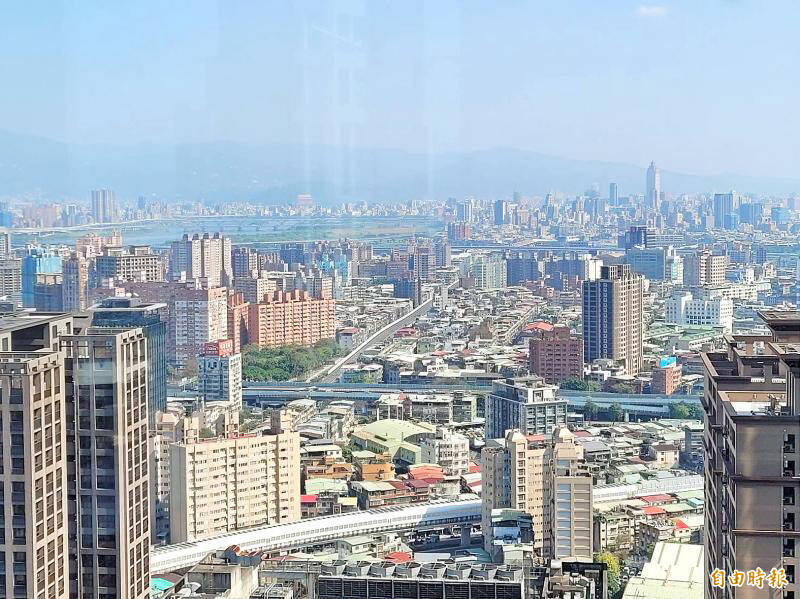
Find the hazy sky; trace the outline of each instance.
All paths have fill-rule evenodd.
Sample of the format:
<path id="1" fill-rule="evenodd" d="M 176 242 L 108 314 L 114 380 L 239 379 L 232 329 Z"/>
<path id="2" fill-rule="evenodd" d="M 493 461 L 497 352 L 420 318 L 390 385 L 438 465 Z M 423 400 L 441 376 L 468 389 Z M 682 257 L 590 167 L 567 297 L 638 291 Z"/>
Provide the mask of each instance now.
<path id="1" fill-rule="evenodd" d="M 387 147 L 429 152 L 508 146 L 568 157 L 647 164 L 653 158 L 666 169 L 694 173 L 736 172 L 741 174 L 798 176 L 800 127 L 798 26 L 800 3 L 774 0 L 698 1 L 651 3 L 587 0 L 579 1 L 322 0 L 318 2 L 150 1 L 122 2 L 16 2 L 5 5 L 0 23 L 0 129 L 83 143 L 110 142 L 118 144 L 220 140 L 346 144 Z"/>

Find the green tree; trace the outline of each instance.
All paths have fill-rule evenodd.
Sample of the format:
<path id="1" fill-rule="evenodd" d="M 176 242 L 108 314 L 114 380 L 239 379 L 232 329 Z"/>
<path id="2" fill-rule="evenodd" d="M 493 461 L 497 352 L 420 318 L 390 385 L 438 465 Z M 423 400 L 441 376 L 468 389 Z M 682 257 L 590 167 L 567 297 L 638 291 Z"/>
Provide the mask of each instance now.
<path id="1" fill-rule="evenodd" d="M 613 421 L 616 422 L 622 420 L 624 415 L 624 410 L 622 406 L 619 402 L 615 401 L 610 405 L 609 412 L 611 416 Z"/>
<path id="2" fill-rule="evenodd" d="M 299 377 L 310 371 L 318 368 L 330 361 L 340 353 L 339 346 L 332 340 L 323 340 L 310 347 L 298 346 L 286 346 L 271 348 L 260 348 L 254 345 L 245 346 L 242 353 L 242 376 L 244 380 L 253 381 L 283 381 Z"/>
<path id="3" fill-rule="evenodd" d="M 594 555 L 594 561 L 605 563 L 607 566 L 607 575 L 609 596 L 613 597 L 621 590 L 620 575 L 620 565 L 618 560 L 615 555 L 608 551 L 604 551 Z"/>
<path id="4" fill-rule="evenodd" d="M 669 404 L 669 414 L 670 418 L 677 419 L 686 419 L 690 418 L 690 409 L 688 404 L 683 401 L 678 402 Z"/>
<path id="5" fill-rule="evenodd" d="M 587 381 L 577 378 L 564 379 L 560 384 L 560 388 L 565 390 L 586 391 L 591 390 L 590 383 Z"/>
<path id="6" fill-rule="evenodd" d="M 584 405 L 584 415 L 587 420 L 594 420 L 597 415 L 599 411 L 599 406 L 593 401 L 589 398 Z"/>
<path id="7" fill-rule="evenodd" d="M 702 406 L 696 403 L 691 403 L 693 404 L 688 404 L 689 414 L 689 418 L 691 419 L 703 421 L 705 415 Z"/>

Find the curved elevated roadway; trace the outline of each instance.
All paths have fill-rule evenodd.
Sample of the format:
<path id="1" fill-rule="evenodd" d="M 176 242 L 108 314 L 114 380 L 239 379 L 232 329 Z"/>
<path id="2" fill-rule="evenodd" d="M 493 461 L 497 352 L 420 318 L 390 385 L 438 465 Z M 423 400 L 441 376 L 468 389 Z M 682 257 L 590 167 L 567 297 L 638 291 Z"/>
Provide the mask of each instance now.
<path id="1" fill-rule="evenodd" d="M 162 573 L 191 566 L 199 562 L 209 553 L 236 545 L 245 550 L 281 551 L 295 549 L 353 536 L 431 528 L 459 524 L 476 524 L 480 522 L 482 504 L 478 498 L 445 502 L 434 502 L 411 506 L 397 506 L 308 519 L 292 523 L 263 526 L 230 533 L 199 541 L 181 543 L 152 548 L 150 559 L 152 573 Z"/>

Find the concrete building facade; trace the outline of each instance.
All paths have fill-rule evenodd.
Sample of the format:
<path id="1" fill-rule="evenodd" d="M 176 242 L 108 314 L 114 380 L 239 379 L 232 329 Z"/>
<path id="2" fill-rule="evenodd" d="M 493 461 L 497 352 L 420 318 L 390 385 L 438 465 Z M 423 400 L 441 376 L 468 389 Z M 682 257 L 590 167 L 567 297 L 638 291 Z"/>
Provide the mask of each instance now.
<path id="1" fill-rule="evenodd" d="M 276 435 L 236 435 L 190 443 L 177 443 L 170 446 L 170 469 L 172 481 L 170 492 L 170 538 L 173 543 L 202 539 L 239 529 L 265 524 L 294 522 L 301 519 L 300 498 L 300 438 L 298 433 L 289 432 Z"/>
<path id="2" fill-rule="evenodd" d="M 584 351 L 582 338 L 571 334 L 569 327 L 562 325 L 557 325 L 551 328 L 542 328 L 538 330 L 535 336 L 530 339 L 529 346 L 529 368 L 532 374 L 542 377 L 547 384 L 557 384 L 566 379 L 583 378 L 583 357 Z"/>
<path id="3" fill-rule="evenodd" d="M 526 434 L 551 434 L 556 428 L 566 426 L 567 420 L 567 400 L 557 397 L 557 386 L 546 385 L 540 377 L 528 377 L 524 378 L 496 380 L 492 382 L 492 392 L 487 396 L 485 409 L 486 415 L 486 438 L 503 438 L 508 430 L 516 429 Z"/>
<path id="4" fill-rule="evenodd" d="M 331 299 L 313 299 L 305 292 L 295 291 L 290 293 L 282 292 L 275 292 L 272 297 L 258 304 L 250 304 L 248 312 L 248 341 L 261 347 L 272 347 L 295 344 L 300 345 L 311 345 L 325 339 L 333 339 L 335 335 L 335 302 Z"/>
<path id="5" fill-rule="evenodd" d="M 242 354 L 234 351 L 232 340 L 229 339 L 206 343 L 202 352 L 198 357 L 198 391 L 205 403 L 223 403 L 236 409 L 241 409 L 242 403 Z"/>
<path id="6" fill-rule="evenodd" d="M 800 312 L 760 312 L 772 334 L 767 336 L 728 336 L 726 351 L 701 354 L 705 372 L 705 392 L 702 403 L 705 410 L 705 527 L 704 531 L 706 578 L 705 596 L 714 599 L 731 596 L 728 591 L 711 585 L 711 574 L 718 568 L 727 572 L 738 570 L 745 572 L 759 568 L 768 573 L 773 568 L 783 568 L 789 584 L 782 590 L 744 586 L 735 590 L 736 599 L 797 596 L 800 516 L 800 407 L 798 403 L 800 374 Z"/>
<path id="7" fill-rule="evenodd" d="M 524 511 L 531 516 L 533 532 L 533 549 L 539 556 L 550 559 L 573 557 L 591 559 L 593 555 L 592 477 L 584 465 L 583 447 L 577 443 L 573 434 L 564 427 L 556 429 L 551 435 L 525 435 L 516 430 L 509 431 L 503 438 L 488 440 L 483 452 L 482 525 L 486 550 L 495 554 L 497 547 L 492 536 L 492 511 L 504 508 Z"/>
<path id="8" fill-rule="evenodd" d="M 588 363 L 600 358 L 612 359 L 622 364 L 628 374 L 637 374 L 642 367 L 643 319 L 643 277 L 632 272 L 629 265 L 614 265 L 601 267 L 601 277 L 596 280 L 587 280 L 583 282 L 583 326 L 584 360 Z"/>
<path id="9" fill-rule="evenodd" d="M 150 596 L 150 577 L 149 564 L 150 544 L 147 392 L 148 390 L 146 338 L 141 329 L 117 329 L 88 327 L 77 334 L 60 336 L 61 349 L 64 353 L 66 374 L 67 446 L 73 457 L 68 469 L 69 534 L 76 544 L 70 555 L 70 596 L 76 599 L 91 596 L 144 599 Z"/>

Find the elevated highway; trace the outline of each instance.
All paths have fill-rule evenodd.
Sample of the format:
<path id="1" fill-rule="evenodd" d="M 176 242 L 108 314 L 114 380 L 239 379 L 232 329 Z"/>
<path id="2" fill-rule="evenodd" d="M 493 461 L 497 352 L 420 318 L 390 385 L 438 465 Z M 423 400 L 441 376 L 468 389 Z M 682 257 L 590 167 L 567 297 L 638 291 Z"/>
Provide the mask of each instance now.
<path id="1" fill-rule="evenodd" d="M 151 551 L 150 563 L 152 573 L 163 573 L 192 566 L 200 561 L 209 553 L 236 545 L 245 550 L 257 550 L 277 553 L 325 543 L 352 536 L 369 535 L 386 532 L 433 529 L 454 525 L 479 524 L 481 515 L 481 503 L 478 498 L 445 502 L 435 502 L 412 506 L 396 506 L 303 520 L 298 522 L 257 527 L 222 535 L 205 540 L 155 547 Z"/>

